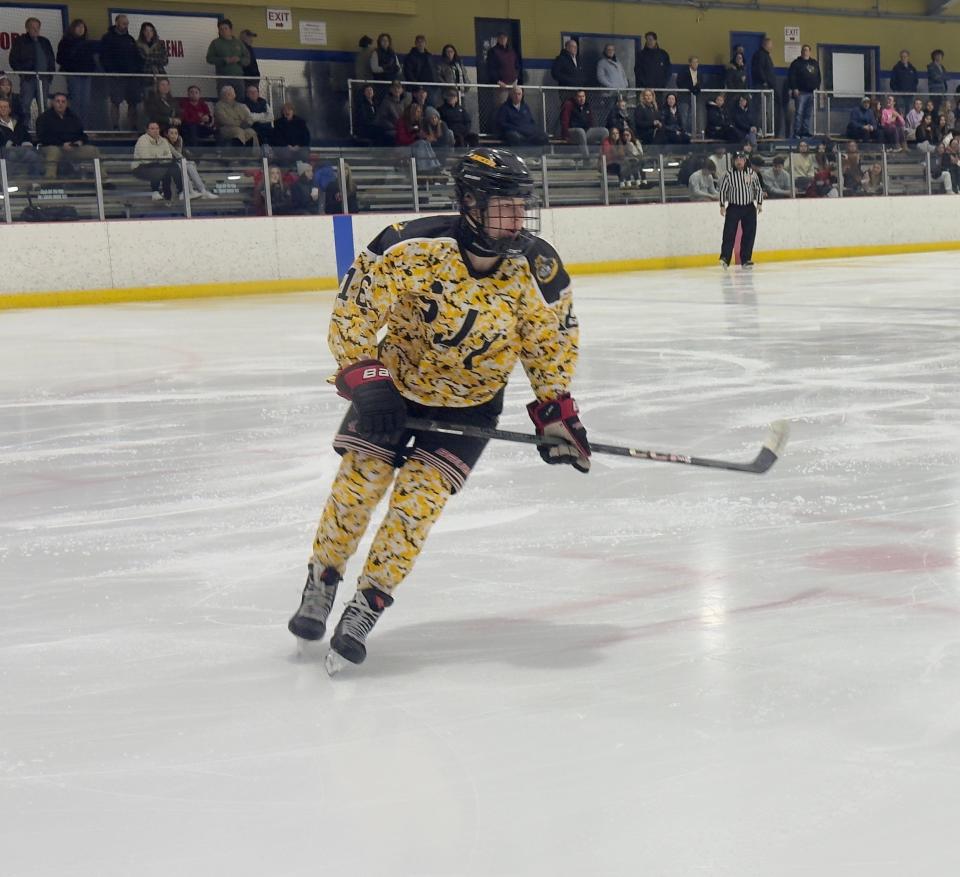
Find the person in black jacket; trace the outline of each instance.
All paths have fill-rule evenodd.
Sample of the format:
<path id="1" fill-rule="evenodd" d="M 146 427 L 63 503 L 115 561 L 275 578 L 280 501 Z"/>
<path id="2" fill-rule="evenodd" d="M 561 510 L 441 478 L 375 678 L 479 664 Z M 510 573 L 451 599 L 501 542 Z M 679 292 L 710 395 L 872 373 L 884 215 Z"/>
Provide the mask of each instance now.
<path id="1" fill-rule="evenodd" d="M 646 87 L 656 89 L 661 89 L 666 87 L 671 75 L 671 63 L 669 54 L 659 46 L 657 34 L 651 31 L 645 34 L 645 46 L 637 55 L 635 63 L 635 72 L 636 88 Z"/>
<path id="2" fill-rule="evenodd" d="M 19 172 L 23 169 L 32 176 L 41 176 L 43 162 L 41 156 L 34 148 L 25 125 L 13 116 L 10 102 L 4 98 L 0 98 L 0 157 L 6 160 L 14 172 Z"/>
<path id="3" fill-rule="evenodd" d="M 801 55 L 792 62 L 788 72 L 788 88 L 795 103 L 795 112 L 792 137 L 796 138 L 812 136 L 812 118 L 814 107 L 814 91 L 820 87 L 822 79 L 818 62 L 812 57 L 810 45 L 804 44 L 801 49 Z"/>
<path id="4" fill-rule="evenodd" d="M 240 31 L 239 37 L 246 47 L 249 55 L 250 60 L 248 64 L 243 65 L 243 74 L 246 81 L 244 84 L 255 84 L 259 86 L 259 82 L 261 76 L 252 40 L 256 38 L 258 34 L 247 29 Z"/>
<path id="5" fill-rule="evenodd" d="M 45 163 L 45 177 L 49 180 L 56 179 L 58 166 L 61 160 L 88 161 L 100 156 L 96 147 L 89 145 L 82 121 L 68 107 L 68 99 L 65 94 L 58 92 L 52 95 L 52 106 L 37 118 L 36 137 L 38 146 Z"/>
<path id="6" fill-rule="evenodd" d="M 700 97 L 703 81 L 702 76 L 699 72 L 699 59 L 695 56 L 691 56 L 688 60 L 688 64 L 678 73 L 676 82 L 677 88 L 680 93 L 679 98 L 680 114 L 686 131 L 695 133 L 703 128 L 703 122 L 702 103 Z M 695 107 L 696 113 L 692 112 Z"/>
<path id="7" fill-rule="evenodd" d="M 380 142 L 380 127 L 377 123 L 378 105 L 376 101 L 374 85 L 366 85 L 358 96 L 354 109 L 354 124 L 353 131 L 354 139 L 361 145 L 370 145 Z"/>
<path id="8" fill-rule="evenodd" d="M 726 96 L 721 93 L 716 95 L 715 99 L 707 104 L 706 134 L 707 138 L 723 140 L 729 142 L 737 142 L 741 141 L 741 135 L 733 125 L 729 111 L 726 106 Z"/>
<path id="9" fill-rule="evenodd" d="M 751 68 L 752 88 L 772 91 L 772 95 L 764 94 L 761 98 L 766 109 L 768 125 L 768 130 L 772 130 L 778 134 L 783 134 L 782 115 L 777 108 L 780 104 L 775 65 L 772 56 L 773 41 L 769 36 L 765 36 L 760 47 L 751 59 Z"/>
<path id="10" fill-rule="evenodd" d="M 604 125 L 608 129 L 617 128 L 621 133 L 626 130 L 633 130 L 633 123 L 628 114 L 627 103 L 625 98 L 621 96 L 617 100 L 615 105 L 611 110 L 606 119 Z"/>
<path id="11" fill-rule="evenodd" d="M 585 72 L 578 56 L 578 44 L 576 40 L 571 38 L 566 41 L 564 49 L 555 59 L 551 67 L 551 75 L 559 86 L 575 91 L 587 85 Z M 572 95 L 568 92 L 560 92 L 559 95 L 561 104 Z"/>
<path id="12" fill-rule="evenodd" d="M 82 19 L 75 19 L 70 25 L 67 33 L 61 40 L 57 49 L 56 60 L 61 72 L 75 74 L 66 77 L 67 86 L 71 108 L 85 124 L 89 123 L 88 115 L 90 102 L 91 84 L 91 77 L 80 74 L 96 72 L 96 43 L 89 39 L 87 25 Z"/>
<path id="13" fill-rule="evenodd" d="M 738 91 L 742 91 L 748 89 L 748 76 L 745 57 L 743 52 L 738 51 L 733 54 L 729 63 L 725 69 L 725 88 L 729 90 Z"/>
<path id="14" fill-rule="evenodd" d="M 105 72 L 123 74 L 141 73 L 142 64 L 135 40 L 129 32 L 129 18 L 123 13 L 116 15 L 115 22 L 101 38 L 99 52 L 100 62 Z M 127 105 L 127 127 L 132 130 L 138 130 L 137 107 L 142 98 L 142 81 L 136 76 L 119 76 L 109 78 L 107 84 L 109 96 L 110 121 L 114 129 L 119 128 L 120 107 L 125 101 Z"/>
<path id="15" fill-rule="evenodd" d="M 15 39 L 9 53 L 9 64 L 14 71 L 32 72 L 40 74 L 56 72 L 56 65 L 53 49 L 48 39 L 40 35 L 41 23 L 39 19 L 30 16 L 25 23 L 26 32 Z M 39 114 L 44 111 L 40 95 L 40 83 L 42 82 L 43 91 L 48 97 L 52 81 L 52 75 L 42 76 L 20 75 L 20 96 L 23 110 L 28 121 L 31 115 L 32 103 L 36 100 Z"/>
<path id="16" fill-rule="evenodd" d="M 750 144 L 752 148 L 756 150 L 758 133 L 754 120 L 749 98 L 746 94 L 740 94 L 737 98 L 732 114 L 732 122 L 734 127 L 738 132 L 742 141 Z"/>
<path id="17" fill-rule="evenodd" d="M 310 135 L 306 121 L 295 114 L 295 109 L 292 103 L 287 102 L 282 105 L 280 116 L 275 119 L 273 133 L 273 140 L 275 159 L 277 163 L 283 166 L 290 166 L 299 161 L 307 161 L 309 157 Z"/>
<path id="18" fill-rule="evenodd" d="M 676 95 L 672 92 L 665 96 L 663 109 L 661 114 L 662 130 L 665 141 L 672 144 L 690 144 L 690 136 L 684 128 Z"/>
<path id="19" fill-rule="evenodd" d="M 416 35 L 415 44 L 410 50 L 403 62 L 403 77 L 405 81 L 420 83 L 437 81 L 436 69 L 433 58 L 427 49 L 425 35 Z"/>
<path id="20" fill-rule="evenodd" d="M 638 140 L 643 144 L 662 143 L 664 139 L 663 130 L 663 124 L 660 111 L 657 105 L 655 94 L 652 89 L 648 88 L 642 91 L 635 113 L 635 130 Z"/>
<path id="21" fill-rule="evenodd" d="M 898 101 L 901 111 L 906 112 L 905 106 L 912 103 L 913 95 L 917 92 L 919 84 L 919 75 L 917 70 L 910 61 L 909 51 L 904 50 L 899 53 L 899 62 L 891 69 L 890 80 L 890 90 L 895 93 L 900 93 L 910 96 L 905 100 Z"/>
<path id="22" fill-rule="evenodd" d="M 440 118 L 454 137 L 454 143 L 456 147 L 476 147 L 479 143 L 478 134 L 472 132 L 472 121 L 470 115 L 460 103 L 459 92 L 452 88 L 444 91 L 443 96 L 443 102 L 439 109 Z"/>

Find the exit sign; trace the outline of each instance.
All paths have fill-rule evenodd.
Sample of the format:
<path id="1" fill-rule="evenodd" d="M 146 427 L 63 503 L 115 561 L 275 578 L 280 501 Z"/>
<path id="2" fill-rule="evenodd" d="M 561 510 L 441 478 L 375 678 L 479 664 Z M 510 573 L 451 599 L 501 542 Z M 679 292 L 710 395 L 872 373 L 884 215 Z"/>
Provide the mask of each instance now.
<path id="1" fill-rule="evenodd" d="M 266 8 L 266 17 L 267 29 L 272 30 L 292 30 L 292 12 L 290 9 Z"/>

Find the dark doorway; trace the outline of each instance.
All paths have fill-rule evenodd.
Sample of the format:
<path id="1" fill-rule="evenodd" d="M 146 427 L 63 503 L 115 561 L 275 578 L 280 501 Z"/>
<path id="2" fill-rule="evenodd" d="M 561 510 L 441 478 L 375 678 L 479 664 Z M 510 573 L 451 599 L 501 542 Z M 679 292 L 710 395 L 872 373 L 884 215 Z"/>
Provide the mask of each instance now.
<path id="1" fill-rule="evenodd" d="M 475 18 L 476 61 L 477 67 L 478 82 L 483 83 L 489 82 L 486 73 L 486 56 L 489 49 L 496 41 L 497 35 L 501 32 L 506 32 L 509 37 L 509 43 L 517 52 L 522 59 L 521 30 L 520 21 L 513 19 L 487 18 Z"/>
<path id="2" fill-rule="evenodd" d="M 753 87 L 751 68 L 751 62 L 754 55 L 761 47 L 765 34 L 761 32 L 730 31 L 730 57 L 732 60 L 734 48 L 739 45 L 745 47 L 745 61 L 748 74 L 748 84 Z"/>

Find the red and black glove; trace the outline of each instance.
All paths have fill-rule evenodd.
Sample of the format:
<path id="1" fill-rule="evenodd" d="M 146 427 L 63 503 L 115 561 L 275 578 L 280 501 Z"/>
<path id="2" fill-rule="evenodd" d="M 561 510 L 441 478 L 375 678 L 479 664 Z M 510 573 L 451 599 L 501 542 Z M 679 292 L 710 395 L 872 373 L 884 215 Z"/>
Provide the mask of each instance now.
<path id="1" fill-rule="evenodd" d="M 340 395 L 351 401 L 358 415 L 357 429 L 361 436 L 377 444 L 392 444 L 398 440 L 404 428 L 407 412 L 405 400 L 398 390 L 387 368 L 379 360 L 367 359 L 345 367 L 336 376 L 336 386 Z"/>
<path id="2" fill-rule="evenodd" d="M 568 394 L 564 394 L 558 398 L 543 402 L 535 401 L 528 404 L 527 409 L 538 435 L 556 437 L 564 440 L 562 444 L 545 444 L 537 446 L 542 459 L 549 464 L 563 463 L 572 465 L 579 471 L 585 473 L 590 469 L 590 447 L 585 429 L 579 419 L 579 409 L 574 399 Z"/>

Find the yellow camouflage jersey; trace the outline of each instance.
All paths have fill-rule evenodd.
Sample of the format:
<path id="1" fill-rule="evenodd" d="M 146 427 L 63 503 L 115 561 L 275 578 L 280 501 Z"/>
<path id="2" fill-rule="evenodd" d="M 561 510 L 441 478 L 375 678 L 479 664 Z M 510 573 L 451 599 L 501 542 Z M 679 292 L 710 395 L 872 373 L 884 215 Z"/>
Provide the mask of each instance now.
<path id="1" fill-rule="evenodd" d="M 358 255 L 346 276 L 336 300 L 329 331 L 329 344 L 340 368 L 366 358 L 379 358 L 391 373 L 404 396 L 427 406 L 466 407 L 486 403 L 505 385 L 518 358 L 522 361 L 537 399 L 548 400 L 568 391 L 578 355 L 578 323 L 573 310 L 570 279 L 553 247 L 537 237 L 527 255 L 505 259 L 487 275 L 476 275 L 463 257 L 455 236 L 460 217 L 436 216 L 390 226 Z M 378 332 L 386 325 L 387 335 L 378 347 Z"/>

